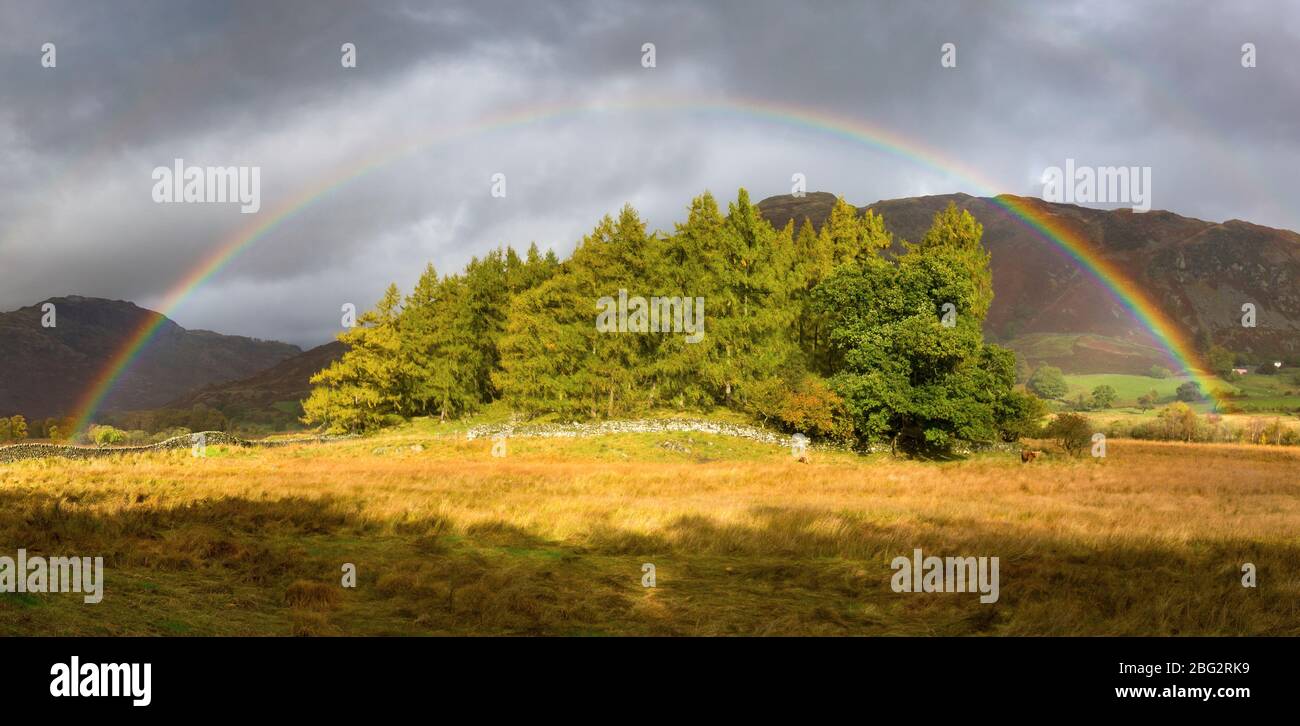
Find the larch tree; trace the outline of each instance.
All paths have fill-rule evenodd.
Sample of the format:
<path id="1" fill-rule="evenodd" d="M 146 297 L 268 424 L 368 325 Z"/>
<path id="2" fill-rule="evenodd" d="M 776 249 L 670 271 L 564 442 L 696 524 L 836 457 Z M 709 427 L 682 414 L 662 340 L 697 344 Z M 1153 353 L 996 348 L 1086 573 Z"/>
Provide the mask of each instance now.
<path id="1" fill-rule="evenodd" d="M 356 326 L 341 333 L 337 338 L 349 347 L 340 359 L 312 377 L 313 390 L 304 404 L 304 423 L 326 426 L 331 432 L 357 432 L 381 427 L 391 416 L 410 415 L 408 391 L 409 371 L 404 358 L 397 322 L 401 309 L 401 295 L 396 285 L 391 285 L 375 308 L 358 317 Z"/>

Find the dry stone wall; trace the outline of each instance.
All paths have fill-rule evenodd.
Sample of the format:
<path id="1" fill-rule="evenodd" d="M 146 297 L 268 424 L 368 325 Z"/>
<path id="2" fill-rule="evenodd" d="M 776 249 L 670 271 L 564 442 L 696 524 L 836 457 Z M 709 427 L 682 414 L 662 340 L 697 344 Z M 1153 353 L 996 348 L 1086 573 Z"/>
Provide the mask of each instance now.
<path id="1" fill-rule="evenodd" d="M 790 436 L 748 426 L 707 421 L 666 419 L 668 420 L 642 420 L 608 421 L 595 423 L 498 425 L 481 426 L 468 429 L 466 436 L 468 441 L 502 434 L 513 437 L 566 438 L 584 438 L 603 435 L 629 433 L 656 433 L 679 432 L 702 433 L 740 437 L 763 443 L 788 446 L 793 442 Z"/>
<path id="2" fill-rule="evenodd" d="M 219 445 L 268 448 L 295 445 L 321 443 L 347 437 L 334 437 L 322 436 L 283 440 L 263 441 L 242 439 L 222 432 L 208 431 L 174 437 L 152 445 L 121 447 L 105 447 L 79 446 L 44 443 L 31 443 L 0 446 L 0 463 L 10 463 L 23 460 L 57 457 L 72 459 L 87 459 L 124 454 L 179 450 L 190 450 L 200 439 L 207 445 Z"/>

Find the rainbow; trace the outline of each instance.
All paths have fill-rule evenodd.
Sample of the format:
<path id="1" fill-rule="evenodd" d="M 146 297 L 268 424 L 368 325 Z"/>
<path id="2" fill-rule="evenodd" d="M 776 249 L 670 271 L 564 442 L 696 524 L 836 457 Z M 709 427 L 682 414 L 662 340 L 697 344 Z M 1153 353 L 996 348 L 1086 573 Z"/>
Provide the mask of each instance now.
<path id="1" fill-rule="evenodd" d="M 429 134 L 389 146 L 300 191 L 270 213 L 221 242 L 164 294 L 157 315 L 135 329 L 89 385 L 74 411 L 76 432 L 85 430 L 114 386 L 152 339 L 166 317 L 195 290 L 243 252 L 337 190 L 401 158 L 456 139 L 582 115 L 619 112 L 687 112 L 738 118 L 742 121 L 760 121 L 838 138 L 928 167 L 969 184 L 977 195 L 993 197 L 999 206 L 1045 240 L 1062 250 L 1100 283 L 1139 322 L 1150 331 L 1177 367 L 1185 370 L 1208 396 L 1214 388 L 1190 341 L 1164 312 L 1122 271 L 1093 251 L 1082 235 L 1025 199 L 998 195 L 997 185 L 961 163 L 884 128 L 817 110 L 760 100 L 683 97 L 674 96 L 591 103 L 564 103 L 530 107 L 438 129 Z"/>

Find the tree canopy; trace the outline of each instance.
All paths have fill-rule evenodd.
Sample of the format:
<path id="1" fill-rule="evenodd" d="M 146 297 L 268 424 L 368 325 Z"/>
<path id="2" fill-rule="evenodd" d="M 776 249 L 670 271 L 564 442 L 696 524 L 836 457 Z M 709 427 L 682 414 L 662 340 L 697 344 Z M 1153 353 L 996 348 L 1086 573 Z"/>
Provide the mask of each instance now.
<path id="1" fill-rule="evenodd" d="M 992 297 L 987 253 L 981 243 L 982 229 L 969 213 L 949 205 L 918 244 L 903 242 L 900 255 L 881 217 L 839 200 L 824 224 L 772 228 L 742 189 L 724 211 L 709 192 L 692 200 L 685 219 L 670 232 L 651 232 L 631 206 L 599 221 L 564 261 L 533 246 L 522 257 L 509 247 L 472 260 L 460 274 L 439 277 L 431 264 L 405 299 L 395 286 L 339 338 L 349 348 L 342 358 L 315 376 L 303 420 L 336 431 L 365 431 L 408 416 L 458 417 L 496 400 L 524 415 L 562 420 L 609 418 L 667 409 L 705 411 L 718 406 L 744 411 L 787 430 L 930 450 L 1017 436 L 1042 410 L 1033 398 L 1015 391 L 1016 361 L 1009 351 L 984 343 L 980 328 Z"/>

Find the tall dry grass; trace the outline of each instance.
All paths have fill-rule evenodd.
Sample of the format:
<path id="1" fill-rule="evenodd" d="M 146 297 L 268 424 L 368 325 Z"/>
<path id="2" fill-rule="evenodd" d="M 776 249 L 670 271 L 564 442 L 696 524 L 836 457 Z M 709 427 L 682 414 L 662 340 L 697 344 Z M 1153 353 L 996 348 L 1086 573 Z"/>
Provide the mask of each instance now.
<path id="1" fill-rule="evenodd" d="M 104 460 L 32 462 L 0 468 L 0 554 L 17 550 L 107 557 L 105 603 L 91 607 L 68 595 L 0 596 L 0 633 L 114 633 L 963 634 L 1300 634 L 1300 450 L 1266 447 L 1111 442 L 1105 461 L 1050 459 L 1027 466 L 1007 455 L 940 464 L 819 453 L 813 465 L 795 464 L 784 451 L 700 436 L 680 436 L 689 453 L 664 451 L 653 436 L 621 436 L 598 441 L 516 440 L 505 460 L 490 457 L 490 443 L 407 435 L 316 448 L 223 452 L 204 459 L 158 454 Z M 1000 557 L 1002 597 L 992 606 L 964 593 L 893 593 L 889 560 L 919 547 L 927 554 Z M 358 588 L 339 588 L 340 566 L 357 565 Z M 1241 587 L 1241 565 L 1257 566 L 1259 587 Z M 656 565 L 657 587 L 641 587 L 642 563 Z"/>

